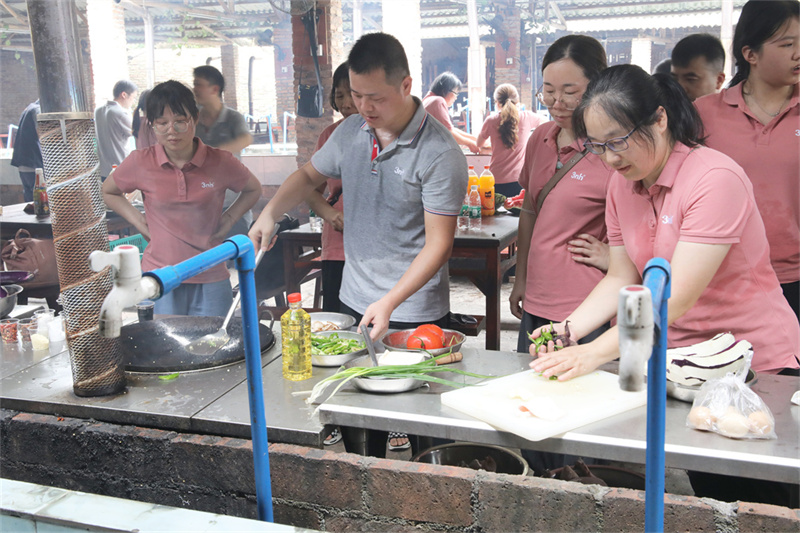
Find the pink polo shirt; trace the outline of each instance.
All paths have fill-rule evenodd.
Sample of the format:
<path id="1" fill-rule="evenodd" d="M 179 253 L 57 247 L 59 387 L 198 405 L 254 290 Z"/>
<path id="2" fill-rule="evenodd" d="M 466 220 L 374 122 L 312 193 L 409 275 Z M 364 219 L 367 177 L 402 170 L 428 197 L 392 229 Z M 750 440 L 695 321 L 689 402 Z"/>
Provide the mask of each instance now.
<path id="1" fill-rule="evenodd" d="M 435 118 L 449 130 L 453 130 L 453 125 L 450 117 L 449 110 L 444 98 L 428 92 L 422 101 L 423 106 L 427 112 Z"/>
<path id="2" fill-rule="evenodd" d="M 523 165 L 525 153 L 525 148 L 532 131 L 544 121 L 542 117 L 530 111 L 520 111 L 518 126 L 518 141 L 512 148 L 508 148 L 502 141 L 499 130 L 500 122 L 500 114 L 498 113 L 492 115 L 485 120 L 478 138 L 479 145 L 487 138 L 491 140 L 492 152 L 491 156 L 490 169 L 495 178 L 495 182 L 501 184 L 519 181 L 519 175 Z"/>
<path id="3" fill-rule="evenodd" d="M 731 244 L 730 250 L 709 284 L 693 307 L 668 328 L 668 346 L 681 347 L 708 340 L 716 334 L 729 331 L 739 340 L 748 340 L 754 347 L 753 368 L 759 372 L 775 373 L 783 368 L 797 368 L 800 349 L 800 324 L 783 296 L 781 288 L 769 261 L 769 249 L 761 216 L 756 206 L 751 184 L 741 167 L 724 154 L 705 147 L 692 149 L 677 143 L 657 181 L 649 190 L 639 182 L 629 182 L 615 172 L 609 188 L 606 217 L 609 241 L 612 246 L 623 246 L 641 274 L 648 260 L 656 256 L 671 260 L 678 241 L 708 244 Z"/>
<path id="4" fill-rule="evenodd" d="M 210 242 L 210 237 L 218 228 L 223 210 L 223 204 L 226 188 L 240 193 L 249 181 L 250 171 L 229 152 L 206 146 L 196 137 L 197 149 L 193 158 L 179 170 L 168 159 L 163 147 L 159 144 L 132 152 L 119 166 L 113 174 L 116 185 L 124 192 L 143 191 L 145 214 L 151 236 L 151 240 L 144 253 L 141 269 L 146 271 L 180 262 L 220 244 L 222 240 Z M 228 279 L 229 275 L 224 262 L 192 278 L 186 283 L 209 283 Z"/>
<path id="5" fill-rule="evenodd" d="M 706 96 L 695 101 L 707 134 L 707 146 L 727 154 L 742 167 L 752 183 L 756 201 L 763 219 L 769 244 L 772 265 L 781 283 L 790 283 L 800 280 L 800 104 L 797 84 L 786 108 L 766 126 L 757 120 L 745 103 L 742 94 L 742 83 L 716 94 Z"/>
<path id="6" fill-rule="evenodd" d="M 528 256 L 526 289 L 523 307 L 529 314 L 558 321 L 563 320 L 580 305 L 605 274 L 594 267 L 575 262 L 567 248 L 567 242 L 580 233 L 588 233 L 601 240 L 606 241 L 605 218 L 605 201 L 611 170 L 595 155 L 587 154 L 559 182 L 547 196 L 535 224 Z M 538 127 L 530 137 L 525 152 L 525 158 L 519 181 L 534 206 L 540 192 L 556 171 L 557 160 L 566 163 L 574 155 L 583 150 L 582 141 L 577 140 L 557 151 L 556 138 L 561 128 L 552 121 Z"/>
<path id="7" fill-rule="evenodd" d="M 341 261 L 345 261 L 343 242 L 343 233 L 336 230 L 329 224 L 324 224 L 322 234 L 322 247 L 321 260 Z M 343 211 L 342 180 L 338 179 L 327 179 L 327 188 L 329 192 L 329 198 L 339 195 L 338 199 L 332 206 L 339 211 Z M 334 131 L 344 119 L 342 119 L 326 127 L 320 135 L 315 148 L 315 152 L 322 147 Z"/>

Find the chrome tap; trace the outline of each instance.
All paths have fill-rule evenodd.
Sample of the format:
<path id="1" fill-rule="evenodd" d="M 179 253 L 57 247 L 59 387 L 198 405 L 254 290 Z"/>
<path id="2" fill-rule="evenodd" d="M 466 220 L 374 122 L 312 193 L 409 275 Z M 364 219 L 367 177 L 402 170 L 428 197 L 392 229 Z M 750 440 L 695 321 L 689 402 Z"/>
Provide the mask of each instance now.
<path id="1" fill-rule="evenodd" d="M 102 304 L 99 319 L 99 335 L 110 338 L 119 337 L 122 324 L 122 312 L 124 308 L 132 306 L 145 299 L 157 299 L 161 293 L 161 286 L 155 278 L 148 276 L 142 276 L 139 252 L 137 247 L 129 245 L 120 245 L 110 252 L 95 251 L 90 254 L 90 265 L 93 271 L 99 272 L 110 265 L 114 285 Z"/>
<path id="2" fill-rule="evenodd" d="M 645 364 L 651 356 L 654 344 L 654 326 L 652 297 L 650 289 L 641 285 L 629 285 L 621 289 L 619 294 L 617 318 L 618 322 L 620 358 L 619 375 L 620 389 L 627 391 L 639 391 L 644 389 Z"/>

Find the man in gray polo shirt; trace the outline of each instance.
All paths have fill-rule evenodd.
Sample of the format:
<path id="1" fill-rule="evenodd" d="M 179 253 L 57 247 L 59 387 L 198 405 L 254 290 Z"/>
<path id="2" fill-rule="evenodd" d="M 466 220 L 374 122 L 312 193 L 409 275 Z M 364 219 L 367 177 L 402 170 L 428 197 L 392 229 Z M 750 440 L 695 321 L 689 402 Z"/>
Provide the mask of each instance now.
<path id="1" fill-rule="evenodd" d="M 193 87 L 196 101 L 200 109 L 196 131 L 196 136 L 202 140 L 206 145 L 229 151 L 241 160 L 241 151 L 252 143 L 253 139 L 243 115 L 231 108 L 224 105 L 222 99 L 225 83 L 222 73 L 214 67 L 209 65 L 204 65 L 193 69 L 194 80 Z M 246 234 L 253 219 L 252 213 L 249 209 L 243 217 L 236 222 L 228 235 Z M 226 194 L 223 209 L 227 209 L 238 197 L 238 193 L 228 190 Z"/>
<path id="2" fill-rule="evenodd" d="M 426 323 L 438 323 L 446 326 L 449 309 L 449 284 L 447 264 L 452 248 L 458 214 L 466 192 L 467 166 L 465 157 L 447 129 L 426 113 L 419 99 L 410 95 L 412 83 L 404 50 L 397 39 L 381 32 L 364 35 L 353 47 L 348 58 L 352 96 L 359 113 L 346 119 L 308 163 L 290 176 L 262 212 L 249 234 L 256 246 L 266 249 L 270 244 L 262 241 L 282 213 L 308 198 L 328 178 L 341 179 L 346 200 L 344 211 L 344 245 L 346 258 L 340 300 L 361 318 L 361 324 L 373 324 L 372 338 L 380 338 L 389 327 L 405 327 Z"/>
<path id="3" fill-rule="evenodd" d="M 95 110 L 95 123 L 99 163 L 99 173 L 103 181 L 108 177 L 114 165 L 118 165 L 130 152 L 128 142 L 132 135 L 132 116 L 130 112 L 131 107 L 136 101 L 138 90 L 133 82 L 126 80 L 120 80 L 113 86 L 113 99 Z"/>

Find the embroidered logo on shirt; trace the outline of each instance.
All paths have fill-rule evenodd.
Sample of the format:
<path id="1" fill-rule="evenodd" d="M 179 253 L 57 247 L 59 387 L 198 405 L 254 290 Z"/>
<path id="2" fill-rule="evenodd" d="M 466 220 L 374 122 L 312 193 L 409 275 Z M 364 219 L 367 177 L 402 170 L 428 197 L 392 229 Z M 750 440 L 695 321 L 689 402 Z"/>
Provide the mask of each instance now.
<path id="1" fill-rule="evenodd" d="M 405 171 L 402 169 L 398 167 L 395 167 L 394 172 L 396 175 L 403 176 Z"/>
<path id="2" fill-rule="evenodd" d="M 585 176 L 583 173 L 578 173 L 575 171 L 573 171 L 570 178 L 575 179 L 580 181 L 584 181 L 583 180 Z"/>
<path id="3" fill-rule="evenodd" d="M 203 189 L 208 188 L 214 188 L 214 182 L 201 182 L 201 185 Z"/>
<path id="4" fill-rule="evenodd" d="M 661 219 L 662 224 L 673 224 L 673 216 L 669 215 L 663 215 L 662 214 Z"/>
<path id="5" fill-rule="evenodd" d="M 800 137 L 800 129 L 796 130 L 795 131 L 795 135 L 799 137 Z"/>

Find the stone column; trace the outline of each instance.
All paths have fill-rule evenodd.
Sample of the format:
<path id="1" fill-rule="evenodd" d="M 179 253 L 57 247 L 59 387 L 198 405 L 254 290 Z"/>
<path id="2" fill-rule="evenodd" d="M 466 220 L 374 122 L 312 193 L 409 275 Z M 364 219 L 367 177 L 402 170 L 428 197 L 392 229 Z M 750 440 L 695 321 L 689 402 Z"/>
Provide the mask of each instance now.
<path id="1" fill-rule="evenodd" d="M 426 89 L 421 87 L 422 69 L 422 58 L 420 1 L 416 0 L 412 1 L 399 1 L 391 0 L 382 2 L 383 31 L 394 36 L 402 43 L 408 60 L 410 72 L 413 81 L 412 88 L 412 94 L 420 97 L 424 96 Z"/>
<path id="2" fill-rule="evenodd" d="M 124 20 L 124 10 L 121 5 L 109 0 L 87 0 L 86 8 L 91 46 L 91 57 L 95 102 L 89 107 L 93 109 L 113 98 L 113 87 L 116 82 L 123 79 L 129 79 L 127 48 Z"/>
<path id="3" fill-rule="evenodd" d="M 520 9 L 515 5 L 513 0 L 504 0 L 496 3 L 498 16 L 502 17 L 501 30 L 495 34 L 495 86 L 491 90 L 504 83 L 509 83 L 521 90 L 521 74 L 520 62 L 521 58 L 520 41 L 521 36 L 520 17 Z"/>
<path id="4" fill-rule="evenodd" d="M 237 110 L 241 113 L 247 113 L 247 71 L 241 71 L 239 57 L 239 49 L 238 45 L 229 43 L 220 46 L 221 60 L 221 71 L 225 80 L 225 89 L 223 95 L 225 105 Z"/>
<path id="5" fill-rule="evenodd" d="M 283 128 L 283 116 L 284 112 L 294 113 L 296 108 L 296 88 L 294 83 L 293 48 L 293 28 L 291 22 L 287 19 L 274 28 L 272 41 L 274 45 L 274 72 L 276 92 L 276 112 Z M 288 124 L 288 140 L 293 143 L 296 139 L 294 122 L 290 120 Z"/>

